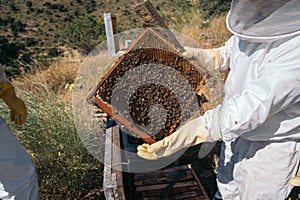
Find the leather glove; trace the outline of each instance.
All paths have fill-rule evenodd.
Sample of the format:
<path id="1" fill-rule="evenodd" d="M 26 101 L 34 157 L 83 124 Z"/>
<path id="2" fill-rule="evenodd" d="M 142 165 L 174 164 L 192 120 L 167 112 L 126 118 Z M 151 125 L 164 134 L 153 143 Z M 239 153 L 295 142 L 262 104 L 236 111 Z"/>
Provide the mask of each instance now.
<path id="1" fill-rule="evenodd" d="M 221 55 L 220 54 L 220 50 L 218 49 L 204 49 L 188 47 L 185 46 L 184 48 L 185 52 L 183 52 L 183 56 L 189 59 L 194 59 L 199 65 L 200 66 L 205 68 L 210 71 L 212 71 L 219 68 L 220 64 Z"/>
<path id="2" fill-rule="evenodd" d="M 299 168 L 297 175 L 289 180 L 289 183 L 294 186 L 300 187 L 300 170 Z"/>
<path id="3" fill-rule="evenodd" d="M 10 119 L 17 125 L 21 125 L 25 123 L 27 116 L 27 111 L 26 107 L 24 103 L 21 99 L 17 97 L 15 93 L 14 88 L 9 82 L 5 81 L 5 82 L 0 83 L 0 98 L 6 103 L 10 110 Z"/>
<path id="4" fill-rule="evenodd" d="M 152 160 L 156 160 L 162 157 L 167 157 L 184 148 L 199 144 L 199 143 L 216 141 L 222 139 L 219 126 L 220 110 L 221 106 L 219 106 L 212 110 L 207 111 L 204 115 L 198 118 L 194 119 L 190 121 L 184 125 L 179 129 L 169 136 L 165 137 L 164 139 L 157 142 L 151 145 L 147 144 L 139 145 L 137 148 L 137 155 L 145 159 Z"/>

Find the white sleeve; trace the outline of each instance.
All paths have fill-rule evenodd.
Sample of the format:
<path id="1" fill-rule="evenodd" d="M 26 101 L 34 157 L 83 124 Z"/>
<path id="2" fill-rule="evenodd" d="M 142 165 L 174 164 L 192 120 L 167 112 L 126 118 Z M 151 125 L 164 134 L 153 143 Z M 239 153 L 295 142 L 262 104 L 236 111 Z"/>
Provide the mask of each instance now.
<path id="1" fill-rule="evenodd" d="M 0 64 L 0 83 L 5 82 L 7 80 L 6 77 L 3 66 Z"/>
<path id="2" fill-rule="evenodd" d="M 219 66 L 216 66 L 216 70 L 227 71 L 229 71 L 230 67 L 230 58 L 232 53 L 231 52 L 233 42 L 233 40 L 232 36 L 225 44 L 226 45 L 218 48 L 218 49 L 220 53 L 220 61 Z"/>
<path id="3" fill-rule="evenodd" d="M 199 117 L 199 121 L 200 120 L 204 130 L 206 130 L 207 134 L 207 141 L 210 142 L 217 141 L 221 141 L 222 139 L 221 131 L 220 128 L 221 110 L 221 105 L 217 105 L 215 108 L 206 111 L 203 116 Z"/>
<path id="4" fill-rule="evenodd" d="M 229 71 L 230 67 L 228 66 L 230 66 L 230 62 L 231 50 L 230 48 L 226 46 L 221 46 L 223 47 L 219 47 L 218 49 L 220 52 L 220 61 L 219 66 L 216 66 L 216 70 L 227 71 Z"/>
<path id="5" fill-rule="evenodd" d="M 300 102 L 300 82 L 297 77 L 300 72 L 299 58 L 294 57 L 294 60 L 289 56 L 283 56 L 283 59 L 268 63 L 264 68 L 259 78 L 250 82 L 246 85 L 241 93 L 238 93 L 229 98 L 223 103 L 222 110 L 221 130 L 224 140 L 231 140 L 240 136 L 244 133 L 254 130 L 264 123 L 267 119 L 284 110 Z"/>

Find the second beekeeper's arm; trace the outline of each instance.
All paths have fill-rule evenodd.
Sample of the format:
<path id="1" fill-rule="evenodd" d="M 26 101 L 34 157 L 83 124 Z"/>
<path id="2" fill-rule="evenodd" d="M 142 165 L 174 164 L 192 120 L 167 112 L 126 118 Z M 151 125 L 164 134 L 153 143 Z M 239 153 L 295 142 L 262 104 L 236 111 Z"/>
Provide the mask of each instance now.
<path id="1" fill-rule="evenodd" d="M 6 104 L 9 107 L 10 111 L 10 118 L 16 125 L 20 125 L 24 123 L 25 123 L 27 116 L 27 110 L 25 105 L 23 101 L 19 98 L 16 95 L 13 85 L 6 80 L 6 78 L 4 70 L 1 64 L 0 65 L 0 97 Z"/>

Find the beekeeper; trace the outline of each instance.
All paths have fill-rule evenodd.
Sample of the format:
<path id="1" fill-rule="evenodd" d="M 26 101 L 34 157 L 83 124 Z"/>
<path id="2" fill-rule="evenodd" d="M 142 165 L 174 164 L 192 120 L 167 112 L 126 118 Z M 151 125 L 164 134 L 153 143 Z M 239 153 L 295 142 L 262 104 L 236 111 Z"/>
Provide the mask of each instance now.
<path id="1" fill-rule="evenodd" d="M 220 158 L 218 163 L 217 174 L 218 189 L 223 199 L 239 199 L 243 200 L 254 199 L 284 200 L 290 193 L 292 185 L 288 183 L 290 178 L 296 175 L 299 166 L 300 152 L 300 53 L 300 0 L 233 0 L 230 11 L 227 17 L 227 27 L 234 34 L 222 48 L 206 50 L 186 47 L 185 57 L 196 59 L 201 66 L 229 71 L 228 77 L 225 83 L 225 95 L 223 103 L 215 108 L 207 111 L 204 115 L 185 124 L 176 132 L 162 140 L 151 145 L 145 144 L 138 146 L 138 155 L 147 159 L 156 159 L 169 156 L 180 149 L 204 142 L 223 140 Z M 298 178 L 293 178 L 294 183 Z"/>
<path id="2" fill-rule="evenodd" d="M 0 117 L 0 199 L 7 200 L 35 200 L 39 199 L 38 184 L 36 171 L 35 166 L 18 140 L 12 132 L 2 117 Z M 21 99 L 17 97 L 15 93 L 14 88 L 6 79 L 5 73 L 3 69 L 2 65 L 0 65 L 0 97 L 7 105 L 10 110 L 10 119 L 17 125 L 21 125 L 26 122 L 27 112 L 26 107 L 24 103 Z"/>

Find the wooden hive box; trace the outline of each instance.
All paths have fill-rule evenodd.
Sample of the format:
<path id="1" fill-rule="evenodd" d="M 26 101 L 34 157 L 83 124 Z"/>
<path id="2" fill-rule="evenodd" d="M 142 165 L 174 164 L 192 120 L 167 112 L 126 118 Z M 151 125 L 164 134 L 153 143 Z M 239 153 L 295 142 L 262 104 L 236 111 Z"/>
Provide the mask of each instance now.
<path id="1" fill-rule="evenodd" d="M 135 186 L 138 194 L 138 199 L 152 200 L 161 199 L 168 199 L 172 200 L 175 199 L 180 200 L 178 199 L 186 200 L 184 199 L 195 200 L 208 200 L 209 198 L 204 189 L 200 181 L 193 170 L 191 165 L 183 165 L 185 166 L 180 166 L 158 170 L 149 173 L 135 174 L 134 181 Z"/>
<path id="2" fill-rule="evenodd" d="M 106 199 L 111 200 L 119 199 L 120 200 L 132 199 L 147 200 L 167 199 L 174 200 L 172 199 L 183 200 L 210 200 L 201 182 L 190 164 L 186 165 L 169 167 L 144 173 L 123 173 L 121 168 L 126 167 L 120 164 L 130 162 L 124 157 L 120 151 L 122 144 L 120 127 L 111 121 L 108 122 L 113 125 L 108 127 L 106 132 L 105 153 L 104 165 L 103 188 Z"/>

